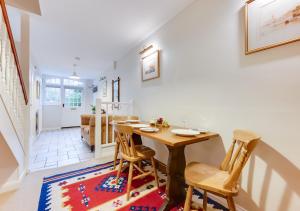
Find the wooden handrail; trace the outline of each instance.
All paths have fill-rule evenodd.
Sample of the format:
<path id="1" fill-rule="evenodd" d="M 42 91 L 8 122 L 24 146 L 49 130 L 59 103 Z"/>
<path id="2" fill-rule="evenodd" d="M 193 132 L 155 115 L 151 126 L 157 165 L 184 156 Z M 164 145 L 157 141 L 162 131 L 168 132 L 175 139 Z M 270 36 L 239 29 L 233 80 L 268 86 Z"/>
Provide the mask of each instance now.
<path id="1" fill-rule="evenodd" d="M 23 78 L 21 69 L 20 64 L 18 57 L 16 48 L 14 40 L 13 35 L 11 28 L 10 23 L 7 12 L 4 0 L 0 0 L 3 17 L 5 22 L 8 34 L 10 40 L 11 46 L 15 61 L 18 73 L 19 80 L 21 85 L 25 102 L 26 106 L 28 103 L 28 98 L 26 90 L 25 85 Z"/>

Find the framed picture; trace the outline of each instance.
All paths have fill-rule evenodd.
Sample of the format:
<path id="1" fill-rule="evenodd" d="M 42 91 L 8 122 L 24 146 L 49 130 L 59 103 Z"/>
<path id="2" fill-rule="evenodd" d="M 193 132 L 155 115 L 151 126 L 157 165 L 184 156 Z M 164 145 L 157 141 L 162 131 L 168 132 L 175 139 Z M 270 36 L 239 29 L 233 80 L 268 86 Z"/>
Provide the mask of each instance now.
<path id="1" fill-rule="evenodd" d="M 120 79 L 119 76 L 117 80 L 112 80 L 112 102 L 120 102 Z M 118 104 L 114 104 L 113 108 L 115 108 L 119 109 L 119 105 Z"/>
<path id="2" fill-rule="evenodd" d="M 149 54 L 144 57 L 142 57 L 142 80 L 145 81 L 157 78 L 161 77 L 160 76 L 160 67 L 159 54 L 159 50 Z"/>
<path id="3" fill-rule="evenodd" d="M 36 98 L 39 99 L 40 99 L 40 81 L 37 80 L 36 83 Z"/>
<path id="4" fill-rule="evenodd" d="M 107 97 L 107 80 L 103 80 L 105 81 L 102 81 L 102 90 L 101 88 L 102 92 L 102 96 L 104 97 Z"/>
<path id="5" fill-rule="evenodd" d="M 300 0 L 250 0 L 246 3 L 245 10 L 246 38 L 246 49 L 245 53 L 250 54 L 256 52 L 291 43 L 300 40 Z"/>

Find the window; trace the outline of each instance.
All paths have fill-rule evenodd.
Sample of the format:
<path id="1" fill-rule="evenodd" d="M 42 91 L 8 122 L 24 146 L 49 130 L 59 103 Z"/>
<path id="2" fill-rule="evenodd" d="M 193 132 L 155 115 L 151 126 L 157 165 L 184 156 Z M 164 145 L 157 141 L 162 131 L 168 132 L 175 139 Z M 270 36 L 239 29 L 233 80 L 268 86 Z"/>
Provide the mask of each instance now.
<path id="1" fill-rule="evenodd" d="M 45 81 L 46 85 L 55 85 L 60 86 L 61 80 L 60 78 L 49 78 L 45 79 Z"/>
<path id="2" fill-rule="evenodd" d="M 82 101 L 82 89 L 76 88 L 65 88 L 65 106 L 70 107 L 81 107 Z"/>
<path id="3" fill-rule="evenodd" d="M 49 76 L 45 76 L 44 81 L 43 79 L 44 85 L 43 93 L 44 93 L 43 99 L 43 103 L 46 105 L 59 105 L 64 104 L 66 108 L 67 107 L 72 108 L 81 107 L 83 103 L 83 95 L 84 85 L 85 85 L 83 81 L 68 79 L 69 78 L 64 78 Z"/>
<path id="4" fill-rule="evenodd" d="M 44 103 L 47 104 L 57 105 L 61 103 L 61 89 L 57 87 L 45 87 L 45 98 Z"/>
<path id="5" fill-rule="evenodd" d="M 65 87 L 66 86 L 81 87 L 83 86 L 83 82 L 82 82 L 75 80 L 68 79 L 64 79 L 63 83 Z"/>

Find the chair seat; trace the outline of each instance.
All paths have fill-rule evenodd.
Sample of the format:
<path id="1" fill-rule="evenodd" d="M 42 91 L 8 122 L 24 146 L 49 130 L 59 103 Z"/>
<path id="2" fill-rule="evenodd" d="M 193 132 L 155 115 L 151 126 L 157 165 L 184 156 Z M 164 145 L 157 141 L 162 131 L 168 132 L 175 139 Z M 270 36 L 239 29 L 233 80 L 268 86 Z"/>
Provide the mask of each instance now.
<path id="1" fill-rule="evenodd" d="M 226 189 L 224 188 L 224 184 L 226 180 L 229 176 L 229 174 L 227 171 L 223 171 L 215 167 L 200 163 L 194 162 L 192 162 L 186 166 L 185 173 L 185 177 L 187 184 L 195 187 L 198 188 L 206 190 L 210 192 L 217 193 L 228 196 L 237 194 L 237 189 L 232 190 Z"/>
<path id="2" fill-rule="evenodd" d="M 138 158 L 139 157 L 143 159 L 147 159 L 153 157 L 154 157 L 155 153 L 156 152 L 152 149 L 146 146 L 142 145 L 139 145 L 135 146 L 135 147 Z"/>

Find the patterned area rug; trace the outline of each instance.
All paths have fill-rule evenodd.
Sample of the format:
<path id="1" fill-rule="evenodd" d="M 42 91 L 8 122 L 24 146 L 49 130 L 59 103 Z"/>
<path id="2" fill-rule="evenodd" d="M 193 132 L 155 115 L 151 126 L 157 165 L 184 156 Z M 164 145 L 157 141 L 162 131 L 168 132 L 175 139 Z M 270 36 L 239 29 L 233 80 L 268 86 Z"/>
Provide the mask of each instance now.
<path id="1" fill-rule="evenodd" d="M 128 172 L 123 172 L 117 184 L 115 180 L 117 171 L 112 169 L 113 162 L 94 166 L 78 170 L 52 176 L 44 178 L 39 201 L 39 211 L 58 211 L 62 210 L 83 211 L 114 211 L 158 211 L 166 197 L 165 191 L 166 180 L 166 176 L 160 172 L 158 172 L 160 188 L 156 188 L 154 178 L 153 176 L 148 176 L 142 179 L 133 180 L 130 200 L 126 202 L 127 178 Z M 212 200 L 208 199 L 209 207 L 213 210 L 227 210 L 226 208 Z M 202 195 L 199 191 L 194 191 L 193 196 L 193 200 L 202 205 Z M 180 206 L 172 208 L 172 211 L 183 211 L 183 201 Z M 150 168 L 146 162 L 144 169 Z"/>

